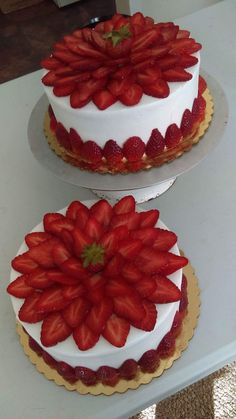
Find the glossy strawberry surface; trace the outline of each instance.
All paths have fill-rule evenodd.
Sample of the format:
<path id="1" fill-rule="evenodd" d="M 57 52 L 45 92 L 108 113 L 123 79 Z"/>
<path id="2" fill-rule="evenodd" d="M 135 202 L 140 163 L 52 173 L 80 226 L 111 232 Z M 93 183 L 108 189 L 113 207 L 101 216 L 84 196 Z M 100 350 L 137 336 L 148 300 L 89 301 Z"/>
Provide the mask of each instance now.
<path id="1" fill-rule="evenodd" d="M 53 87 L 53 94 L 59 97 L 70 96 L 70 103 L 73 108 L 81 108 L 91 101 L 102 111 L 119 101 L 126 106 L 134 106 L 139 102 L 144 94 L 159 98 L 165 98 L 170 94 L 169 83 L 191 80 L 192 76 L 186 69 L 196 64 L 198 60 L 193 54 L 201 49 L 201 45 L 191 38 L 189 32 L 181 29 L 172 22 L 155 24 L 153 19 L 144 16 L 139 12 L 130 17 L 115 14 L 110 20 L 99 23 L 93 28 L 76 29 L 72 34 L 64 36 L 62 40 L 54 45 L 51 55 L 40 62 L 42 67 L 49 71 L 41 78 L 44 85 Z"/>
<path id="2" fill-rule="evenodd" d="M 19 311 L 19 319 L 24 322 L 35 323 L 42 321 L 41 332 L 41 341 L 44 346 L 52 346 L 72 335 L 79 349 L 85 351 L 95 346 L 101 336 L 114 346 L 121 347 L 125 345 L 127 338 L 132 327 L 147 331 L 153 330 L 157 320 L 157 304 L 164 304 L 181 300 L 181 291 L 167 276 L 180 269 L 188 263 L 185 257 L 175 255 L 171 250 L 177 239 L 174 233 L 156 227 L 159 214 L 158 210 L 138 212 L 133 196 L 125 196 L 113 206 L 106 200 L 100 200 L 88 208 L 79 201 L 71 202 L 64 215 L 57 213 L 46 214 L 43 221 L 45 232 L 31 233 L 26 236 L 26 241 L 30 246 L 26 252 L 14 258 L 11 266 L 23 275 L 17 277 L 8 287 L 8 292 L 15 297 L 25 299 Z"/>

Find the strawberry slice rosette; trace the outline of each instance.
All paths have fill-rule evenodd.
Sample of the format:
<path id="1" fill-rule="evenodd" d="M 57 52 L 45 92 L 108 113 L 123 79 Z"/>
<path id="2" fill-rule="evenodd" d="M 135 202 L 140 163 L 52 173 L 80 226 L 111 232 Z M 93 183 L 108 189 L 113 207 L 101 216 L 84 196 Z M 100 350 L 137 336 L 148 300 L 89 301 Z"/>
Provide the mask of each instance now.
<path id="1" fill-rule="evenodd" d="M 127 196 L 119 201 L 113 206 L 104 199 L 100 200 L 88 207 L 80 201 L 73 201 L 65 211 L 45 214 L 43 221 L 43 228 L 36 227 L 33 231 L 25 236 L 25 242 L 12 262 L 12 279 L 7 289 L 12 298 L 19 319 L 26 327 L 38 323 L 41 330 L 40 339 L 42 347 L 51 347 L 72 337 L 80 351 L 86 351 L 95 346 L 101 338 L 113 346 L 119 348 L 124 346 L 132 328 L 151 333 L 158 323 L 158 306 L 180 301 L 182 293 L 172 280 L 172 274 L 177 272 L 189 262 L 186 258 L 179 255 L 176 244 L 177 236 L 172 232 L 165 229 L 158 219 L 159 211 L 155 209 L 147 211 L 137 211 L 133 196 Z"/>
<path id="2" fill-rule="evenodd" d="M 89 28 L 77 29 L 72 34 L 64 36 L 62 40 L 54 45 L 51 55 L 41 61 L 41 65 L 46 71 L 42 79 L 43 84 L 52 88 L 55 96 L 60 97 L 69 97 L 71 108 L 82 108 L 92 101 L 100 110 L 104 110 L 118 101 L 125 106 L 133 106 L 140 102 L 142 96 L 146 95 L 162 99 L 168 97 L 170 93 L 170 82 L 184 82 L 192 79 L 192 74 L 187 70 L 199 61 L 195 53 L 201 49 L 201 45 L 191 38 L 189 31 L 180 29 L 178 25 L 171 22 L 156 24 L 152 18 L 144 16 L 139 12 L 130 17 L 125 17 L 116 13 L 111 19 L 97 24 L 93 29 Z"/>

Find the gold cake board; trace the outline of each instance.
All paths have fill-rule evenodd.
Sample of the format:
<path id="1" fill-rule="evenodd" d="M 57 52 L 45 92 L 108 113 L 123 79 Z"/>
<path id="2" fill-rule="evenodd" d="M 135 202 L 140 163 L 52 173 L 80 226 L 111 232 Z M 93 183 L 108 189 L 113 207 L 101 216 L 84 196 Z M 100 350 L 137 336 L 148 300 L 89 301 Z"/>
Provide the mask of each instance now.
<path id="1" fill-rule="evenodd" d="M 154 373 L 144 373 L 139 370 L 134 380 L 126 380 L 122 379 L 113 387 L 99 383 L 93 386 L 86 386 L 81 381 L 71 384 L 65 380 L 58 374 L 56 370 L 47 365 L 44 361 L 42 357 L 38 356 L 29 346 L 28 341 L 28 336 L 21 325 L 17 322 L 17 332 L 20 338 L 20 342 L 23 347 L 25 353 L 36 367 L 36 369 L 48 379 L 54 381 L 58 386 L 63 386 L 70 391 L 76 391 L 81 394 L 88 394 L 97 395 L 101 394 L 106 395 L 111 395 L 116 392 L 122 393 L 130 389 L 137 389 L 140 385 L 149 383 L 155 378 L 160 376 L 164 371 L 172 366 L 173 362 L 179 358 L 184 350 L 186 349 L 194 333 L 194 330 L 197 324 L 200 308 L 200 292 L 194 270 L 190 263 L 182 270 L 187 278 L 188 311 L 184 319 L 180 335 L 177 337 L 175 351 L 173 355 L 165 359 L 161 359 L 159 366 Z"/>

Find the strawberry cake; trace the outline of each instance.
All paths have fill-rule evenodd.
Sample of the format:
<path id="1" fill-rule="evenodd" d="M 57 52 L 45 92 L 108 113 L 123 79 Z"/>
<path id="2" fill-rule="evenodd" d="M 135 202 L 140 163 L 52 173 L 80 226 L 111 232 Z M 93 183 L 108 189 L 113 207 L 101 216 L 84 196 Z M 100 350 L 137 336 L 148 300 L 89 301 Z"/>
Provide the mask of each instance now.
<path id="1" fill-rule="evenodd" d="M 190 32 L 171 22 L 163 23 L 155 23 L 152 18 L 137 13 L 130 17 L 126 17 L 116 14 L 110 20 L 99 23 L 93 28 L 78 29 L 55 44 L 50 56 L 42 60 L 44 71 L 42 81 L 49 103 L 49 109 L 45 119 L 45 133 L 51 148 L 66 161 L 82 169 L 104 173 L 127 173 L 151 168 L 172 160 L 191 148 L 200 126 L 205 117 L 206 102 L 204 96 L 207 86 L 205 81 L 199 74 L 201 45 L 190 37 Z"/>
<path id="2" fill-rule="evenodd" d="M 59 212 L 46 214 L 41 223 L 25 236 L 25 240 L 12 262 L 11 281 L 7 289 L 11 297 L 17 321 L 21 323 L 29 338 L 29 346 L 48 364 L 71 383 L 80 381 L 88 387 L 100 383 L 114 387 L 120 379 L 131 380 L 140 372 L 153 372 L 158 366 L 161 358 L 165 358 L 171 355 L 175 349 L 175 340 L 181 328 L 181 324 L 187 309 L 186 279 L 182 273 L 182 267 L 188 263 L 187 259 L 179 254 L 176 234 L 168 230 L 160 220 L 158 210 L 141 211 L 135 207 L 135 202 L 132 196 L 125 196 L 113 206 L 104 199 L 94 202 L 73 201 L 66 209 Z"/>

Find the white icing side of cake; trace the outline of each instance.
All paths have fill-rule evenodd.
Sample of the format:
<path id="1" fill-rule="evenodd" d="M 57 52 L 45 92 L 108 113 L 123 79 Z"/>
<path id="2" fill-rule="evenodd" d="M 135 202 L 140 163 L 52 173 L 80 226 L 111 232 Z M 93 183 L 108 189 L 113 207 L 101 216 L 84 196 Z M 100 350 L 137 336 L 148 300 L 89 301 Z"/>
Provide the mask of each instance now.
<path id="1" fill-rule="evenodd" d="M 186 109 L 191 110 L 194 99 L 198 96 L 198 82 L 200 63 L 200 52 L 194 54 L 198 59 L 198 63 L 187 70 L 193 76 L 191 80 L 186 82 L 173 82 L 169 83 L 170 89 L 170 93 L 168 97 L 163 99 L 159 99 L 144 95 L 141 100 L 137 105 L 130 107 L 125 106 L 119 101 L 114 104 L 105 110 L 101 111 L 91 102 L 79 109 L 74 109 L 70 106 L 69 97 L 56 97 L 51 87 L 44 86 L 45 92 L 52 107 L 57 120 L 62 123 L 67 130 L 74 128 L 84 141 L 93 140 L 102 147 L 103 147 L 107 140 L 113 139 L 121 146 L 130 136 L 139 136 L 146 144 L 153 129 L 156 128 L 164 135 L 168 126 L 173 123 L 180 125 L 183 113 Z"/>
<path id="2" fill-rule="evenodd" d="M 161 340 L 170 329 L 172 325 L 175 314 L 179 307 L 179 302 L 159 305 L 156 305 L 158 312 L 157 322 L 153 331 L 147 332 L 131 327 L 125 346 L 121 348 L 117 348 L 112 345 L 102 337 L 94 347 L 86 351 L 80 351 L 76 344 L 71 336 L 64 341 L 52 347 L 44 347 L 40 340 L 40 332 L 42 322 L 31 324 L 20 321 L 18 317 L 18 313 L 25 299 L 19 299 L 11 296 L 14 311 L 17 319 L 22 325 L 30 336 L 49 354 L 58 361 L 64 361 L 73 367 L 78 366 L 84 366 L 96 370 L 103 365 L 108 365 L 117 368 L 126 360 L 131 358 L 138 361 L 145 351 L 152 349 L 156 349 Z M 182 269 L 168 277 L 181 289 L 182 278 Z M 20 274 L 13 269 L 11 269 L 10 283 L 20 275 Z M 17 255 L 27 251 L 27 247 L 24 242 L 18 251 Z M 43 231 L 43 224 L 39 223 L 32 231 Z M 179 255 L 179 250 L 176 244 L 170 251 Z M 156 227 L 168 229 L 160 220 L 159 220 Z M 85 201 L 85 205 L 90 206 L 95 202 Z M 65 209 L 57 212 L 65 213 Z"/>

